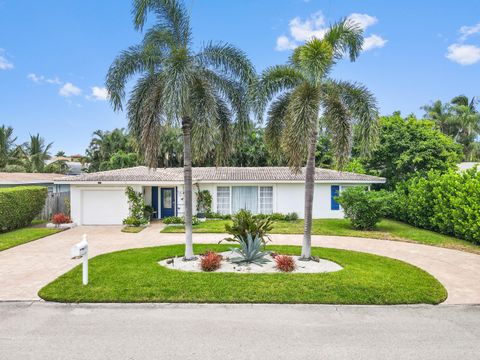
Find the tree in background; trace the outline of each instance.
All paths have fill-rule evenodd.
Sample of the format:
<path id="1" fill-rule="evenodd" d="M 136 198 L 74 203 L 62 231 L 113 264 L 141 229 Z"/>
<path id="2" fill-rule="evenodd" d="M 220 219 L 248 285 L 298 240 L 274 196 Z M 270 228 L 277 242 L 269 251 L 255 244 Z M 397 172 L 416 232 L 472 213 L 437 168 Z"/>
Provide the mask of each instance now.
<path id="1" fill-rule="evenodd" d="M 317 146 L 319 122 L 321 114 L 325 126 L 331 137 L 333 152 L 339 169 L 344 166 L 350 155 L 353 124 L 357 122 L 362 153 L 367 153 L 375 139 L 378 118 L 376 102 L 372 94 L 363 86 L 348 82 L 331 80 L 327 77 L 334 65 L 347 54 L 352 62 L 360 55 L 363 43 L 363 32 L 357 24 L 344 20 L 331 26 L 321 40 L 314 38 L 295 49 L 288 65 L 269 67 L 262 75 L 261 99 L 263 104 L 275 98 L 268 111 L 266 134 L 267 142 L 272 150 L 282 149 L 289 165 L 298 171 L 306 162 L 305 179 L 305 224 L 302 248 L 302 258 L 311 259 L 311 234 L 315 168 L 315 157 Z"/>
<path id="2" fill-rule="evenodd" d="M 135 139 L 122 128 L 118 128 L 111 131 L 106 131 L 98 130 L 93 133 L 92 139 L 86 152 L 90 164 L 89 171 L 93 172 L 101 170 L 110 170 L 119 167 L 110 166 L 114 163 L 110 161 L 115 154 L 123 158 L 123 154 L 127 154 L 129 159 L 138 158 L 136 148 Z M 129 166 L 124 166 L 126 167 L 139 165 L 139 161 L 127 161 Z M 123 162 L 122 161 L 114 161 L 117 166 Z"/>
<path id="3" fill-rule="evenodd" d="M 127 104 L 127 111 L 130 130 L 136 138 L 147 165 L 151 167 L 158 167 L 159 136 L 165 127 L 181 125 L 183 133 L 184 191 L 185 217 L 185 259 L 193 259 L 192 232 L 192 158 L 201 158 L 213 149 L 217 149 L 218 163 L 225 163 L 232 149 L 231 124 L 235 119 L 238 123 L 248 123 L 249 103 L 248 90 L 255 86 L 256 76 L 252 65 L 243 52 L 228 44 L 207 44 L 197 53 L 193 51 L 192 32 L 188 11 L 180 1 L 170 0 L 135 0 L 133 12 L 135 27 L 142 31 L 148 14 L 154 15 L 156 22 L 145 34 L 142 43 L 123 52 L 115 59 L 108 72 L 106 84 L 114 110 L 122 110 L 126 84 L 133 75 L 141 75 L 132 91 Z"/>
<path id="4" fill-rule="evenodd" d="M 444 104 L 439 100 L 435 101 L 432 105 L 428 105 L 421 107 L 425 112 L 424 118 L 432 120 L 443 133 L 454 138 L 456 142 L 462 145 L 464 154 L 463 159 L 467 161 L 476 161 L 480 159 L 480 146 L 478 140 L 480 133 L 480 112 L 476 109 L 478 102 L 475 96 L 471 99 L 464 95 L 460 95 L 452 99 L 450 103 Z"/>
<path id="5" fill-rule="evenodd" d="M 440 132 L 432 121 L 426 120 L 418 120 L 412 116 L 405 119 L 401 117 L 400 112 L 393 115 L 381 117 L 380 122 L 379 143 L 369 157 L 362 160 L 366 169 L 369 173 L 378 175 L 387 178 L 386 188 L 393 189 L 397 183 L 404 181 L 417 174 L 425 174 L 431 170 L 437 170 L 443 172 L 456 167 L 457 163 L 461 160 L 461 147 L 450 137 Z"/>
<path id="6" fill-rule="evenodd" d="M 40 133 L 35 135 L 30 135 L 30 140 L 22 146 L 24 157 L 24 165 L 28 173 L 29 172 L 43 172 L 45 167 L 45 161 L 49 159 L 50 157 L 49 151 L 54 142 L 45 145 L 45 139 L 40 136 Z"/>
<path id="7" fill-rule="evenodd" d="M 0 128 L 0 169 L 12 163 L 13 158 L 12 158 L 15 146 L 15 142 L 17 138 L 13 136 L 13 128 L 9 126 L 2 125 Z"/>

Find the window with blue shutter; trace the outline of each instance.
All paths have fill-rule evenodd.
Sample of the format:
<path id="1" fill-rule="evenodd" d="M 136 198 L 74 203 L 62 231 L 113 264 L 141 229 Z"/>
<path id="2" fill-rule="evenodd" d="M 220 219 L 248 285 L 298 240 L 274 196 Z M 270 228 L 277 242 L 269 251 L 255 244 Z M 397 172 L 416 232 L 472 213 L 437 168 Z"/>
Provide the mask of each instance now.
<path id="1" fill-rule="evenodd" d="M 331 210 L 338 210 L 340 209 L 340 205 L 336 202 L 334 198 L 339 195 L 340 186 L 336 185 L 332 185 L 331 188 Z"/>

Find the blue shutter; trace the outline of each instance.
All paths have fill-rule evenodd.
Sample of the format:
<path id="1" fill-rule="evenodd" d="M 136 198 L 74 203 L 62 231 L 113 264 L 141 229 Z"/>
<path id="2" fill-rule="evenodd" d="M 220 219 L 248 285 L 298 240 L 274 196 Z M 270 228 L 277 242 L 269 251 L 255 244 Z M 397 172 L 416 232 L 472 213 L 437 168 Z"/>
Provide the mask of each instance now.
<path id="1" fill-rule="evenodd" d="M 154 207 L 155 214 L 151 214 L 154 215 L 151 217 L 156 218 L 160 218 L 159 214 L 158 201 L 158 188 L 157 186 L 153 186 L 151 190 L 153 191 L 151 193 L 152 197 L 151 202 L 153 209 Z"/>
<path id="2" fill-rule="evenodd" d="M 339 210 L 340 208 L 339 204 L 335 201 L 334 197 L 338 196 L 339 194 L 340 186 L 336 185 L 332 185 L 331 188 L 331 210 Z"/>

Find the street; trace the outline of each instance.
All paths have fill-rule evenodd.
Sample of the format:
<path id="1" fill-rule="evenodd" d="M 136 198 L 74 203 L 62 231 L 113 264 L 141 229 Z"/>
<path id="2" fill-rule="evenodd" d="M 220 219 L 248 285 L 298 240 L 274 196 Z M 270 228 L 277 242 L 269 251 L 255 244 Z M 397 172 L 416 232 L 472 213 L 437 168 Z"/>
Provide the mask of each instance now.
<path id="1" fill-rule="evenodd" d="M 40 302 L 2 302 L 0 306 L 0 359 L 195 359 L 375 359 L 478 359 L 480 355 L 480 306 L 340 306 L 318 305 L 240 305 L 150 304 L 59 304 Z"/>

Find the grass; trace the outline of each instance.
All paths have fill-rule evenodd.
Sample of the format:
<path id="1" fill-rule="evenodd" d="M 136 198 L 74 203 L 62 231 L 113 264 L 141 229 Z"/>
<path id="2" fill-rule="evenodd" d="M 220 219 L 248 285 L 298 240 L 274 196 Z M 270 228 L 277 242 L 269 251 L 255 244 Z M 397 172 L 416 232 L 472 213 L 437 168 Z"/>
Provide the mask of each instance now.
<path id="1" fill-rule="evenodd" d="M 40 228 L 24 228 L 4 233 L 0 233 L 0 251 L 1 251 L 35 240 L 51 235 L 61 230 L 56 229 Z"/>
<path id="2" fill-rule="evenodd" d="M 369 254 L 334 249 L 312 248 L 312 254 L 340 263 L 345 269 L 334 273 L 314 274 L 289 274 L 285 273 L 255 274 L 186 272 L 164 268 L 158 264 L 158 260 L 183 254 L 184 246 L 179 245 L 127 250 L 98 256 L 90 261 L 89 285 L 81 286 L 81 267 L 77 266 L 40 290 L 39 295 L 43 300 L 62 302 L 166 302 L 179 303 L 183 302 L 206 303 L 317 303 L 340 304 L 410 304 L 419 303 L 436 304 L 442 302 L 447 296 L 446 290 L 435 278 L 422 270 L 401 261 Z M 268 246 L 270 250 L 286 254 L 300 254 L 300 246 Z M 226 251 L 229 245 L 196 245 L 194 251 L 198 254 L 207 250 Z"/>
<path id="3" fill-rule="evenodd" d="M 401 222 L 387 219 L 382 220 L 373 231 L 364 231 L 356 230 L 352 228 L 348 219 L 314 219 L 312 226 L 312 234 L 317 235 L 351 236 L 358 237 L 380 239 L 412 242 L 466 251 L 480 254 L 480 246 L 474 244 L 467 241 L 458 239 L 453 237 L 422 229 L 417 228 Z M 274 222 L 272 234 L 303 234 L 303 220 L 297 220 L 292 222 L 280 221 Z M 192 227 L 194 233 L 225 233 L 225 224 L 232 222 L 228 220 L 208 220 Z M 184 232 L 184 227 L 180 226 L 167 226 L 161 232 L 170 233 Z"/>
<path id="4" fill-rule="evenodd" d="M 145 227 L 141 226 L 137 227 L 133 226 L 126 226 L 122 228 L 121 231 L 125 233 L 138 233 L 145 229 Z"/>

